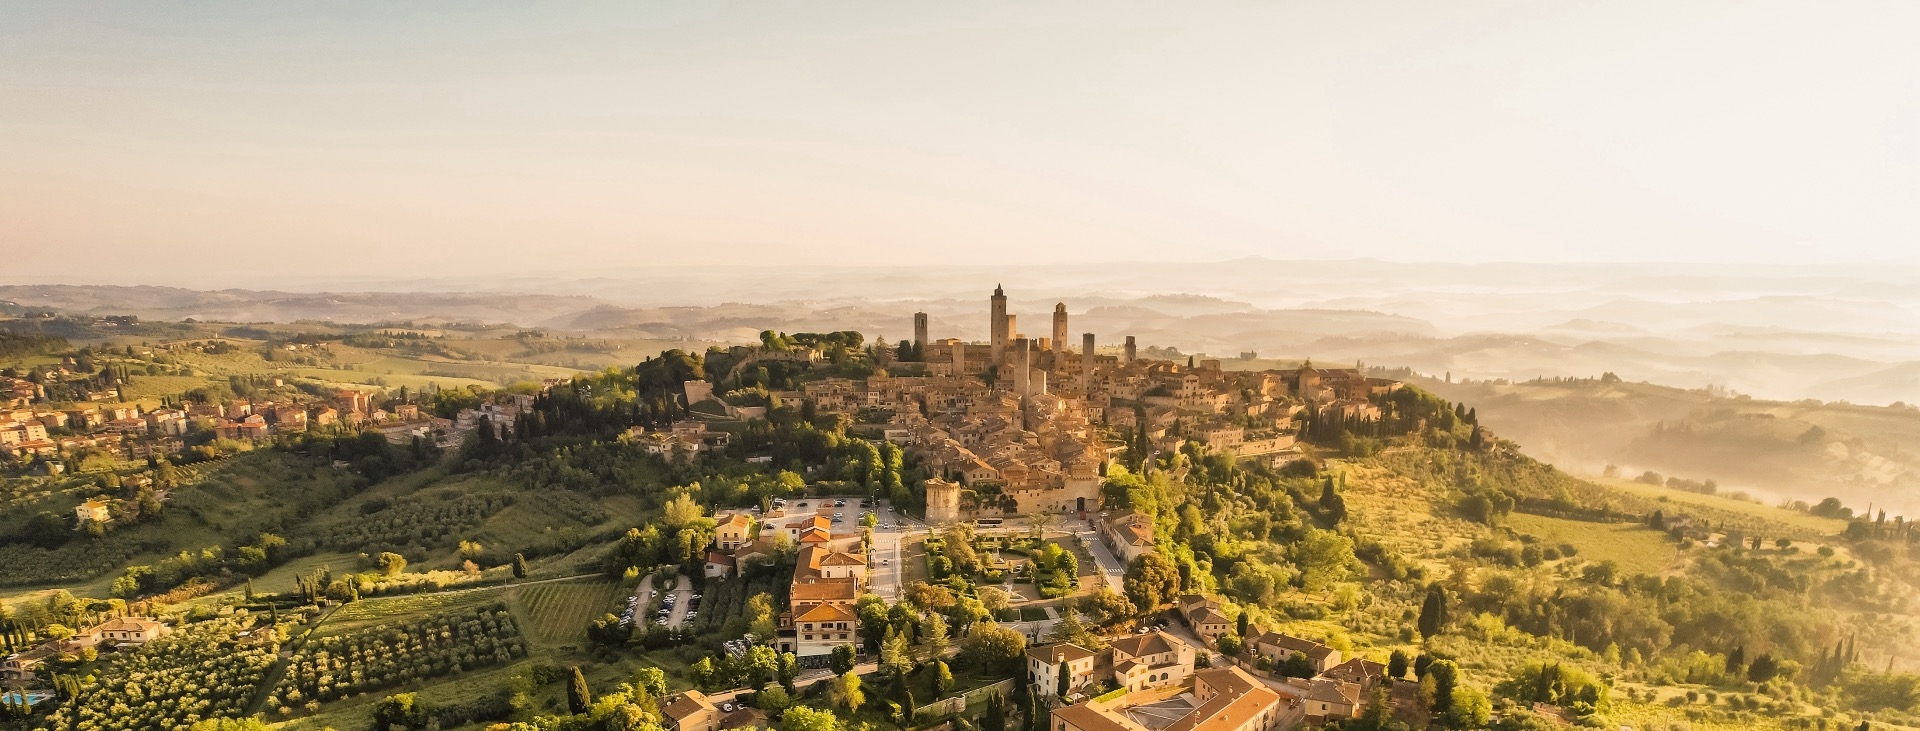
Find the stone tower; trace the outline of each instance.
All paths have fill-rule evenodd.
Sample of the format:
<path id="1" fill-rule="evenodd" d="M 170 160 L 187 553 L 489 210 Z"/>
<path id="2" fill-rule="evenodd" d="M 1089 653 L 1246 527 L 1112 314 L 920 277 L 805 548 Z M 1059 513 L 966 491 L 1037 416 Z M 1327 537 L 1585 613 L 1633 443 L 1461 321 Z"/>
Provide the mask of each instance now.
<path id="1" fill-rule="evenodd" d="M 1067 349 L 1066 343 L 1068 338 L 1068 315 L 1064 303 L 1057 303 L 1053 314 L 1051 344 L 1051 351 L 1057 355 L 1065 353 Z"/>
<path id="2" fill-rule="evenodd" d="M 1136 342 L 1134 336 L 1129 335 L 1125 337 L 1123 363 L 1130 364 L 1136 360 L 1137 354 Z"/>
<path id="3" fill-rule="evenodd" d="M 1080 385 L 1083 397 L 1091 393 L 1091 387 L 1095 365 L 1095 333 L 1088 332 L 1083 334 L 1081 361 Z"/>
<path id="4" fill-rule="evenodd" d="M 959 501 L 961 486 L 957 483 L 934 477 L 924 481 L 926 509 L 925 521 L 931 524 L 948 524 L 958 522 L 960 518 Z"/>
<path id="5" fill-rule="evenodd" d="M 928 313 L 918 311 L 914 316 L 914 347 L 924 355 L 924 346 L 928 342 L 929 320 Z"/>
<path id="6" fill-rule="evenodd" d="M 956 380 L 964 378 L 967 374 L 965 367 L 965 350 L 966 346 L 964 342 L 955 341 L 952 345 L 952 372 L 953 376 Z"/>
<path id="7" fill-rule="evenodd" d="M 1014 349 L 1011 367 L 1013 371 L 1013 381 L 1016 394 L 1023 397 L 1031 394 L 1031 343 L 1025 338 L 1016 338 L 1013 342 Z"/>
<path id="8" fill-rule="evenodd" d="M 990 356 L 994 364 L 1004 363 L 1005 351 L 1011 331 L 1007 310 L 1007 299 L 1002 288 L 998 284 L 990 300 Z"/>

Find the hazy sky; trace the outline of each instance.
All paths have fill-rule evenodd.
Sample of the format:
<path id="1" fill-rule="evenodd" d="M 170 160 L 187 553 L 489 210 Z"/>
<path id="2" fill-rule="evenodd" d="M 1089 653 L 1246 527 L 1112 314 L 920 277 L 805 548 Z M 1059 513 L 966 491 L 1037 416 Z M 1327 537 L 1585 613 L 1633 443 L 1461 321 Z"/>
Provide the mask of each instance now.
<path id="1" fill-rule="evenodd" d="M 1674 260 L 1867 261 L 1914 256 L 1920 234 L 1920 2 L 1829 2 L 977 3 L 52 3 L 0 1 L 0 251 L 0 278 L 269 284 L 293 276 L 352 272 L 481 274 L 672 263 L 925 262 L 1377 257 L 1400 260 Z"/>

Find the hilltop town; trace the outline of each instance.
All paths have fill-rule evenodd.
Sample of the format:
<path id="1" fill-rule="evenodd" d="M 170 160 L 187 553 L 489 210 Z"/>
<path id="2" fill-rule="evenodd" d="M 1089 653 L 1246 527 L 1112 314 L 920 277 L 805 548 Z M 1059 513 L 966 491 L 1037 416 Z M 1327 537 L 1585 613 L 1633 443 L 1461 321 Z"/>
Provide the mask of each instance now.
<path id="1" fill-rule="evenodd" d="M 623 344 L 509 328 L 94 322 L 106 336 L 75 347 L 54 337 L 23 343 L 4 365 L 0 526 L 0 722 L 25 729 L 277 727 L 854 731 L 888 726 L 943 731 L 1195 731 L 1592 726 L 1795 727 L 1840 706 L 1849 722 L 1904 723 L 1899 651 L 1860 644 L 1850 625 L 1912 638 L 1911 522 L 1832 501 L 1775 508 L 1666 483 L 1585 481 L 1538 462 L 1482 424 L 1474 407 L 1434 397 L 1397 370 L 1186 356 L 1072 330 L 1069 303 L 1053 303 L 1044 336 L 1023 334 L 1010 296 L 997 286 L 983 304 L 984 341 L 939 332 L 923 312 L 896 343 L 853 332 L 761 332 L 757 343 L 649 351 L 630 367 L 565 370 L 533 361 L 563 351 L 619 352 Z M 503 373 L 499 384 L 441 373 Z M 1726 621 L 1698 622 L 1682 611 L 1721 612 Z"/>

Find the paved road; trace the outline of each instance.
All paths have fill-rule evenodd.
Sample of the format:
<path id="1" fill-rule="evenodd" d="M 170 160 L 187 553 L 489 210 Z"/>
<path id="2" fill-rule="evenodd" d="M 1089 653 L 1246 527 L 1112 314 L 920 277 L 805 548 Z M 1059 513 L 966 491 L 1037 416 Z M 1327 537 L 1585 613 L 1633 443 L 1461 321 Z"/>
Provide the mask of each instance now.
<path id="1" fill-rule="evenodd" d="M 886 501 L 882 501 L 876 511 L 879 522 L 874 528 L 869 571 L 872 592 L 892 603 L 902 598 L 902 559 L 901 544 L 909 525 L 904 516 L 897 514 Z M 885 527 L 889 525 L 893 526 L 890 530 Z"/>
<path id="2" fill-rule="evenodd" d="M 675 598 L 675 604 L 669 616 L 667 627 L 671 629 L 678 629 L 686 620 L 686 614 L 689 610 L 692 594 L 691 583 L 688 577 L 682 575 L 677 577 L 677 582 L 674 590 Z"/>
<path id="3" fill-rule="evenodd" d="M 1080 537 L 1084 542 L 1110 587 L 1116 592 L 1124 593 L 1124 580 L 1125 568 L 1100 539 L 1093 525 L 1094 517 L 1091 513 L 1086 521 L 1073 520 L 1068 523 L 1075 535 Z"/>
<path id="4" fill-rule="evenodd" d="M 635 625 L 643 624 L 651 620 L 644 615 L 650 609 L 653 596 L 653 573 L 648 573 L 636 588 L 634 595 L 635 600 L 632 605 L 632 615 L 627 619 Z"/>

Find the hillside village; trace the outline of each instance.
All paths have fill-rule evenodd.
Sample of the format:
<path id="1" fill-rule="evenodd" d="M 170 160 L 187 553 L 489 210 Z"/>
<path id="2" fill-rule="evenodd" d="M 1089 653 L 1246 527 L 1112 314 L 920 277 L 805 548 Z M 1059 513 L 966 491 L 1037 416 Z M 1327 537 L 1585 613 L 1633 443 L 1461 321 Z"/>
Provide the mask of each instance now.
<path id="1" fill-rule="evenodd" d="M 1150 358 L 1131 337 L 1072 336 L 1066 303 L 1055 304 L 1045 337 L 1024 335 L 999 287 L 986 300 L 986 341 L 938 336 L 923 313 L 897 345 L 851 333 L 762 333 L 761 342 L 652 356 L 634 367 L 485 388 L 339 386 L 292 369 L 225 375 L 229 388 L 187 387 L 189 367 L 236 352 L 320 352 L 329 340 L 306 332 L 241 347 L 222 339 L 103 346 L 7 369 L 0 438 L 11 461 L 5 549 L 20 567 L 18 599 L 0 600 L 0 717 L 22 728 L 192 727 L 203 719 L 258 717 L 284 728 L 442 728 L 850 731 L 884 725 L 930 731 L 1276 731 L 1295 728 L 1532 728 L 1680 715 L 1710 729 L 1796 716 L 1828 700 L 1849 700 L 1863 667 L 1851 638 L 1811 628 L 1797 681 L 1775 680 L 1787 646 L 1682 644 L 1726 669 L 1683 676 L 1690 700 L 1644 636 L 1579 637 L 1573 602 L 1599 591 L 1624 603 L 1637 586 L 1615 559 L 1575 558 L 1584 546 L 1508 528 L 1509 516 L 1634 531 L 1636 551 L 1674 555 L 1671 566 L 1764 562 L 1811 585 L 1871 587 L 1843 611 L 1903 612 L 1913 597 L 1897 574 L 1916 533 L 1904 518 L 1745 513 L 1711 501 L 1672 503 L 1586 484 L 1531 461 L 1480 423 L 1470 406 L 1441 401 L 1384 371 L 1314 365 L 1237 371 L 1216 358 Z M 170 680 L 181 703 L 118 707 L 132 680 L 156 672 L 180 679 L 207 652 L 229 653 L 217 688 Z M 1510 570 L 1561 590 L 1507 607 Z M 177 393 L 130 392 L 155 377 L 180 379 Z M 1475 646 L 1500 647 L 1497 662 L 1476 658 Z M 1697 687 L 1727 695 L 1700 703 Z"/>

